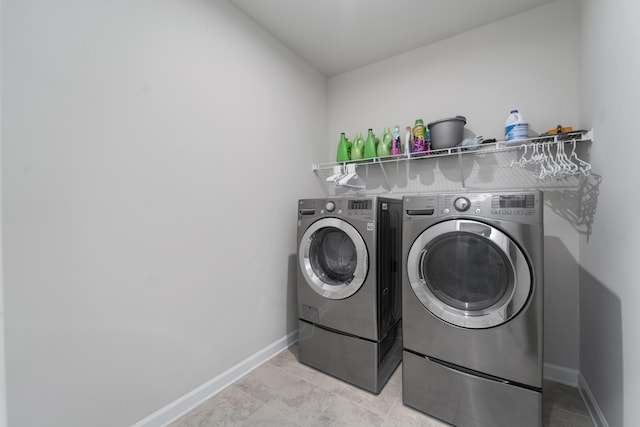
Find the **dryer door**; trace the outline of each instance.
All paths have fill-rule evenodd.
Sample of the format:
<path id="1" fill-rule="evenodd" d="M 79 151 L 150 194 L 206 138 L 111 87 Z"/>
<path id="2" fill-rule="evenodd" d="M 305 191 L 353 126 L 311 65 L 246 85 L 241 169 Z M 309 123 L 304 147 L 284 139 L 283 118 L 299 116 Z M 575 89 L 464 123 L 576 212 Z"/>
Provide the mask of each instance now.
<path id="1" fill-rule="evenodd" d="M 298 250 L 299 264 L 306 281 L 314 291 L 324 297 L 331 299 L 343 299 L 355 294 L 364 282 L 368 271 L 368 252 L 363 238 L 354 227 L 347 222 L 336 218 L 324 218 L 310 225 L 302 236 Z"/>
<path id="2" fill-rule="evenodd" d="M 423 231 L 410 248 L 407 260 L 408 277 L 413 291 L 424 307 L 441 320 L 465 328 L 488 328 L 505 323 L 523 308 L 532 290 L 532 273 L 524 255 L 518 246 L 506 235 L 494 227 L 477 221 L 460 219 L 441 222 Z"/>

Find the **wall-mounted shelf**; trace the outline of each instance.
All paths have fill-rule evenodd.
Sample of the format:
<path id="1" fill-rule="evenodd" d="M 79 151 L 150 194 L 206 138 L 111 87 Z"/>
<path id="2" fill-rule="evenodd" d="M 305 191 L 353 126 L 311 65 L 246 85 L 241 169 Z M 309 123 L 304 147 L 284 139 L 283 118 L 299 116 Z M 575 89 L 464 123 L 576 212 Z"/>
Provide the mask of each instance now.
<path id="1" fill-rule="evenodd" d="M 429 155 L 417 153 L 376 158 L 350 162 L 314 164 L 313 170 L 326 196 L 391 193 L 414 193 L 448 191 L 472 189 L 482 190 L 573 187 L 579 184 L 580 175 L 587 173 L 578 169 L 577 173 L 569 174 L 547 175 L 544 179 L 540 179 L 540 163 L 523 163 L 523 158 L 532 154 L 534 148 L 545 151 L 551 159 L 563 151 L 568 157 L 574 153 L 573 162 L 578 164 L 588 157 L 589 143 L 593 141 L 593 129 L 586 131 L 576 131 L 558 135 L 540 136 L 516 142 L 501 141 L 432 151 Z M 344 177 L 349 172 L 354 172 L 358 179 L 347 180 L 333 179 L 338 175 Z"/>

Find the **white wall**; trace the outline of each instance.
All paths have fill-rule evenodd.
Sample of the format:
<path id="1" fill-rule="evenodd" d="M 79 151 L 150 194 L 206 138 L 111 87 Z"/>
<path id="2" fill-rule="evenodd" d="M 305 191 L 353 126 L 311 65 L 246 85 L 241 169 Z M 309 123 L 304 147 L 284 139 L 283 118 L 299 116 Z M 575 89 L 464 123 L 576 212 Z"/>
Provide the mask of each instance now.
<path id="1" fill-rule="evenodd" d="M 640 3 L 626 0 L 587 0 L 582 2 L 581 11 L 582 67 L 583 71 L 581 113 L 584 123 L 592 123 L 597 132 L 597 142 L 592 149 L 592 160 L 594 168 L 601 176 L 593 234 L 588 240 L 584 239 L 580 246 L 581 284 L 581 371 L 610 426 L 636 426 L 640 417 L 640 339 L 637 310 L 640 293 L 638 277 L 640 223 L 635 219 L 640 209 L 637 172 L 640 149 L 637 139 L 637 119 L 640 115 L 640 57 L 636 54 L 640 31 L 637 20 L 640 15 Z"/>
<path id="2" fill-rule="evenodd" d="M 329 142 L 326 161 L 333 161 L 340 132 L 346 132 L 349 137 L 360 131 L 365 134 L 371 126 L 378 135 L 386 125 L 413 125 L 415 119 L 422 118 L 426 124 L 431 121 L 458 115 L 467 116 L 467 129 L 486 137 L 504 138 L 504 123 L 511 109 L 519 108 L 534 131 L 542 132 L 561 123 L 569 125 L 577 123 L 576 97 L 578 93 L 578 21 L 576 15 L 577 1 L 564 1 L 544 6 L 533 10 L 353 71 L 329 78 Z M 541 62 L 559 53 L 563 54 L 561 63 Z"/>
<path id="3" fill-rule="evenodd" d="M 59 1 L 3 2 L 2 21 L 2 188 L 9 424 L 13 426 L 122 426 L 134 423 L 294 330 L 295 290 L 289 259 L 295 252 L 296 199 L 320 192 L 309 165 L 323 154 L 326 137 L 326 80 L 223 0 Z"/>
<path id="4" fill-rule="evenodd" d="M 423 118 L 427 122 L 457 115 L 467 116 L 467 129 L 476 134 L 499 139 L 504 138 L 504 121 L 512 108 L 519 108 L 535 132 L 543 132 L 560 124 L 578 126 L 579 56 L 578 2 L 570 0 L 552 3 L 530 11 L 409 52 L 329 79 L 329 140 L 325 161 L 333 161 L 340 132 L 346 132 L 349 138 L 372 127 L 379 136 L 384 126 L 411 126 L 416 118 Z M 578 282 L 578 234 L 572 224 L 557 213 L 572 208 L 560 193 L 549 191 L 545 198 L 548 208 L 545 213 L 545 311 L 545 363 L 576 371 L 579 367 Z M 436 162 L 425 165 L 418 180 L 427 185 L 431 182 L 427 176 L 435 167 Z M 410 189 L 414 191 L 442 190 L 424 185 Z M 502 186 L 517 185 L 508 181 L 510 175 L 508 170 Z M 438 164 L 445 174 L 443 162 L 439 160 Z M 451 171 L 450 176 L 457 178 L 459 174 Z M 495 181 L 489 180 L 489 187 L 495 186 Z M 561 55 L 561 61 L 550 60 Z"/>
<path id="5" fill-rule="evenodd" d="M 3 245 L 1 237 L 0 238 L 0 427 L 7 427 L 6 398 L 6 385 L 5 352 L 5 331 L 4 300 L 4 294 L 2 254 L 2 249 Z M 0 237 L 2 234 L 2 177 L 0 174 Z M 2 145 L 2 135 L 0 131 L 0 166 L 2 157 L 1 151 Z M 2 129 L 2 106 L 0 102 L 0 129 Z M 0 82 L 2 77 L 2 66 L 1 68 L 2 58 L 0 54 Z M 2 14 L 2 1 L 0 1 L 0 23 Z M 2 88 L 0 84 L 0 99 L 2 99 Z M 0 31 L 0 47 L 2 44 L 2 35 Z"/>

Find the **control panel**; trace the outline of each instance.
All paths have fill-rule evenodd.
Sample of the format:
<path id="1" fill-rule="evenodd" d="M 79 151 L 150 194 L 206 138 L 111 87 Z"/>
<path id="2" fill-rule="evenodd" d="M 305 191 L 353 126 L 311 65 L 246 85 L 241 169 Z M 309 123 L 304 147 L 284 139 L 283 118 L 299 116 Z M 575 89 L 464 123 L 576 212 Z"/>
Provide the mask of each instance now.
<path id="1" fill-rule="evenodd" d="M 472 216 L 529 222 L 542 221 L 542 193 L 537 191 L 527 192 L 464 193 L 452 194 L 440 194 L 432 196 L 404 196 L 404 219 L 416 219 L 430 217 L 463 216 Z"/>
<path id="2" fill-rule="evenodd" d="M 375 203 L 373 198 L 365 198 L 349 199 L 345 198 L 325 199 L 303 199 L 299 201 L 298 212 L 298 218 L 313 216 L 313 217 L 326 216 L 347 216 L 351 218 L 365 220 L 371 220 L 376 216 L 374 210 Z M 383 202 L 382 206 L 384 210 L 385 205 Z"/>

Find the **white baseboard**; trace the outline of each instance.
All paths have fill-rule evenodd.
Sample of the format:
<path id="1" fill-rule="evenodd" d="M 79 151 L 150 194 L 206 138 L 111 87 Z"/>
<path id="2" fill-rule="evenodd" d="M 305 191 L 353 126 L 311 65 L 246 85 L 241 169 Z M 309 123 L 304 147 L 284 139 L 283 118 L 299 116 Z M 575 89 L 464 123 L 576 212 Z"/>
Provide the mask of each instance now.
<path id="1" fill-rule="evenodd" d="M 545 363 L 543 367 L 543 377 L 546 379 L 574 387 L 578 387 L 578 381 L 579 371 L 575 369 L 572 369 L 552 364 Z"/>
<path id="2" fill-rule="evenodd" d="M 588 384 L 582 374 L 580 373 L 578 377 L 578 388 L 586 404 L 588 410 L 591 416 L 593 422 L 596 427 L 610 427 L 604 416 Z"/>
<path id="3" fill-rule="evenodd" d="M 264 363 L 297 341 L 297 329 L 261 350 L 229 369 L 179 398 L 173 402 L 153 413 L 142 420 L 135 423 L 132 427 L 164 427 L 200 404 L 221 391 L 226 387 Z"/>

